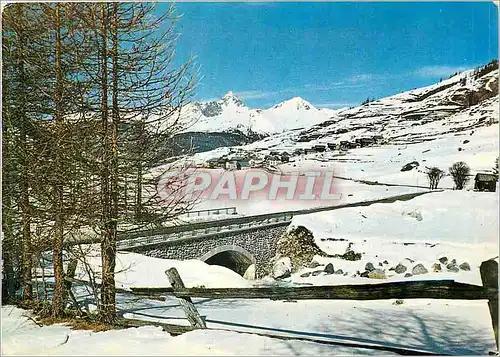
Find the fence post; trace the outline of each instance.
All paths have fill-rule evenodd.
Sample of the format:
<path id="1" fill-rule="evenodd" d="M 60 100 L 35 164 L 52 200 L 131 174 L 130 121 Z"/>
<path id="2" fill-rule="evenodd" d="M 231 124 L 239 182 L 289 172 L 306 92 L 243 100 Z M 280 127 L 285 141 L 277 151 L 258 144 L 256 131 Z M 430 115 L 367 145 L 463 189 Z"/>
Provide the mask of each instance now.
<path id="1" fill-rule="evenodd" d="M 491 259 L 482 263 L 480 267 L 480 272 L 483 286 L 487 288 L 492 288 L 498 291 L 498 264 L 495 260 Z M 498 312 L 498 294 L 494 298 L 490 298 L 488 302 L 495 338 L 497 350 L 499 346 L 498 335 L 498 321 L 499 317 Z"/>
<path id="2" fill-rule="evenodd" d="M 205 329 L 206 325 L 193 303 L 190 297 L 178 297 L 180 304 L 184 311 L 186 315 L 189 322 L 194 329 Z M 172 287 L 174 291 L 174 296 L 176 290 L 186 288 L 176 268 L 170 268 L 165 272 Z"/>

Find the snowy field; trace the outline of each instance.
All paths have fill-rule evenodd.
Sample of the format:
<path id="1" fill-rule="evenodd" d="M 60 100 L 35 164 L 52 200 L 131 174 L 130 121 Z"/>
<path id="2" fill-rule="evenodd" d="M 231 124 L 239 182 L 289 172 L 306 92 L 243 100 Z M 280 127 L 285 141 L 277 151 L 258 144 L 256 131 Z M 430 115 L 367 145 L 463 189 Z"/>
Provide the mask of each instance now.
<path id="1" fill-rule="evenodd" d="M 291 302 L 249 299 L 193 299 L 210 330 L 191 332 L 175 337 L 153 326 L 95 333 L 84 331 L 75 331 L 61 325 L 39 327 L 22 315 L 23 311 L 11 306 L 2 306 L 2 353 L 8 355 L 298 355 L 391 354 L 383 351 L 322 344 L 296 340 L 282 340 L 240 332 L 254 332 L 341 342 L 364 343 L 419 349 L 445 354 L 485 354 L 496 349 L 487 302 L 420 299 L 409 299 L 398 305 L 392 300 L 364 301 L 303 301 Z M 296 216 L 291 224 L 305 226 L 313 231 L 317 243 L 327 254 L 343 253 L 350 241 L 354 251 L 364 253 L 360 261 L 348 261 L 336 258 L 316 257 L 318 264 L 331 264 L 349 275 L 324 274 L 302 278 L 301 274 L 315 269 L 305 268 L 284 280 L 281 284 L 307 284 L 311 285 L 376 283 L 403 280 L 448 279 L 480 285 L 479 266 L 481 261 L 498 256 L 498 194 L 448 191 L 421 196 L 412 200 Z M 175 266 L 188 287 L 248 287 L 254 284 L 273 284 L 269 279 L 251 282 L 224 267 L 210 266 L 197 260 L 180 261 L 151 258 L 132 253 L 118 253 L 117 286 L 127 289 L 133 286 L 169 286 L 164 270 Z M 119 313 L 126 317 L 158 322 L 189 325 L 175 297 L 167 297 L 164 302 L 138 298 L 121 292 L 117 297 Z M 410 268 L 420 262 L 427 267 L 442 256 L 471 264 L 471 270 L 455 272 L 444 271 L 406 278 L 387 269 L 401 262 Z M 353 277 L 356 270 L 362 271 L 367 261 L 376 264 L 385 260 L 388 277 L 384 280 Z M 90 310 L 94 310 L 89 294 L 82 288 L 77 288 L 76 295 Z M 97 255 L 92 262 L 96 267 L 100 262 Z M 85 277 L 80 270 L 79 277 Z"/>
<path id="2" fill-rule="evenodd" d="M 426 189 L 407 187 L 374 186 L 359 183 L 347 180 L 336 180 L 337 187 L 341 195 L 340 199 L 334 199 L 318 203 L 317 201 L 304 201 L 277 199 L 275 200 L 252 199 L 246 200 L 235 199 L 235 200 L 221 198 L 216 200 L 205 200 L 200 202 L 194 209 L 222 208 L 232 206 L 236 207 L 238 215 L 254 215 L 279 212 L 334 206 L 351 203 L 355 203 L 392 197 L 394 196 L 427 191 Z M 215 217 L 219 218 L 219 216 L 212 216 L 212 220 Z"/>

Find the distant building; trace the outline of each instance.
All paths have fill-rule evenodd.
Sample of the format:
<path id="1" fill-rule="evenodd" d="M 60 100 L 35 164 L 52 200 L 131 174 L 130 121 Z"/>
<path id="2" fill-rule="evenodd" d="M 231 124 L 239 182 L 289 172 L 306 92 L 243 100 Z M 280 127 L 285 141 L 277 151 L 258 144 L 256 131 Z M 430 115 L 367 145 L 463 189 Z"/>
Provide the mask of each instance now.
<path id="1" fill-rule="evenodd" d="M 303 155 L 305 152 L 305 150 L 300 148 L 298 148 L 294 150 L 293 154 L 296 156 Z"/>
<path id="2" fill-rule="evenodd" d="M 226 164 L 226 160 L 225 160 L 221 158 L 211 158 L 207 160 L 206 161 L 206 166 L 209 168 L 224 168 Z"/>
<path id="3" fill-rule="evenodd" d="M 290 154 L 289 156 L 288 152 L 284 152 L 281 154 L 281 158 L 280 158 L 282 163 L 288 163 L 290 160 Z"/>
<path id="4" fill-rule="evenodd" d="M 225 165 L 225 169 L 228 170 L 236 170 L 237 168 L 237 163 L 238 165 L 237 161 L 230 160 L 232 161 L 227 161 Z"/>
<path id="5" fill-rule="evenodd" d="M 326 146 L 322 144 L 317 144 L 312 147 L 313 150 L 317 152 L 325 152 L 326 150 Z"/>
<path id="6" fill-rule="evenodd" d="M 336 150 L 337 148 L 337 144 L 333 142 L 329 142 L 331 143 L 327 143 L 327 145 L 328 149 L 332 150 Z"/>
<path id="7" fill-rule="evenodd" d="M 277 155 L 269 155 L 267 156 L 266 156 L 265 160 L 267 164 L 267 165 L 272 166 L 276 166 L 280 164 L 281 164 L 281 158 Z"/>
<path id="8" fill-rule="evenodd" d="M 233 157 L 233 158 L 227 161 L 226 164 L 225 168 L 229 170 L 239 170 L 245 167 L 249 167 L 250 163 L 248 159 L 241 157 Z"/>
<path id="9" fill-rule="evenodd" d="M 476 174 L 475 179 L 474 190 L 481 191 L 485 191 L 494 192 L 496 191 L 496 187 L 497 179 L 496 175 L 488 173 L 480 173 Z"/>

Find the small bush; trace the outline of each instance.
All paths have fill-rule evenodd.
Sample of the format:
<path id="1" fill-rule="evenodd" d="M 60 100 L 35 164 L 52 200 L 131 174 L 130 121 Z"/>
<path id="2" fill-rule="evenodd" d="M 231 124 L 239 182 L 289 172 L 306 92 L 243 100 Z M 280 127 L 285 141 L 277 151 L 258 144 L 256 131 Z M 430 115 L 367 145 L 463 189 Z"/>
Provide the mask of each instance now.
<path id="1" fill-rule="evenodd" d="M 436 167 L 431 167 L 433 168 L 427 168 L 426 173 L 429 183 L 429 188 L 432 189 L 437 189 L 440 181 L 445 174 L 446 173 L 442 170 Z"/>
<path id="2" fill-rule="evenodd" d="M 455 189 L 460 190 L 462 190 L 467 182 L 469 181 L 470 177 L 470 167 L 464 162 L 462 161 L 454 163 L 449 169 L 449 172 L 452 177 L 455 184 Z"/>

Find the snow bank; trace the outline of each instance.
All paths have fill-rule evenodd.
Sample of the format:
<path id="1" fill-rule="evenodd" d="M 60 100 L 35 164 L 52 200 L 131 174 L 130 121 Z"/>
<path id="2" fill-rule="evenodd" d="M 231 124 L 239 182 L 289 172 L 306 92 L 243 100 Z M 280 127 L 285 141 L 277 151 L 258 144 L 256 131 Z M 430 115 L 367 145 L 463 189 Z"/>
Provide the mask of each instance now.
<path id="1" fill-rule="evenodd" d="M 336 271 L 341 269 L 343 274 L 309 276 L 301 278 L 301 274 L 322 270 L 324 266 L 303 269 L 292 276 L 291 281 L 297 283 L 306 283 L 315 285 L 338 284 L 364 284 L 403 280 L 451 279 L 466 283 L 482 285 L 479 269 L 482 262 L 498 255 L 498 195 L 491 193 L 449 191 L 429 194 L 406 201 L 399 201 L 389 204 L 376 204 L 365 207 L 346 208 L 330 212 L 323 212 L 293 217 L 292 226 L 303 225 L 312 231 L 317 245 L 325 252 L 332 255 L 345 253 L 348 246 L 357 253 L 363 253 L 360 261 L 349 261 L 338 258 L 314 257 L 317 262 L 324 265 L 332 263 Z M 471 271 L 448 272 L 444 263 L 441 272 L 433 272 L 431 266 L 443 257 L 447 257 L 449 262 L 455 259 L 458 266 L 465 261 L 471 266 Z M 386 271 L 387 279 L 381 280 L 362 278 L 354 275 L 365 270 L 365 266 L 369 261 L 377 269 Z M 407 277 L 390 270 L 400 263 L 406 266 L 408 273 L 412 273 L 412 268 L 420 263 L 424 265 L 429 273 Z"/>
<path id="2" fill-rule="evenodd" d="M 120 288 L 127 289 L 134 286 L 153 287 L 169 287 L 170 285 L 167 277 L 164 272 L 173 266 L 177 269 L 186 287 L 198 287 L 203 286 L 207 288 L 242 287 L 249 287 L 249 282 L 235 272 L 222 266 L 210 265 L 198 260 L 178 260 L 154 258 L 135 253 L 125 252 L 117 252 L 115 275 L 116 286 Z M 95 271 L 100 271 L 101 263 L 101 258 L 97 248 L 93 253 L 88 255 L 88 261 Z M 77 277 L 80 279 L 88 279 L 82 265 L 78 265 Z"/>
<path id="3" fill-rule="evenodd" d="M 323 212 L 306 215 L 295 216 L 291 225 L 303 225 L 312 230 L 316 238 L 347 238 L 351 240 L 376 239 L 386 241 L 413 242 L 442 242 L 471 244 L 498 243 L 498 195 L 486 192 L 452 191 L 432 193 L 420 196 L 408 201 L 398 201 L 389 204 L 383 203 L 362 207 L 345 208 L 329 212 Z"/>

